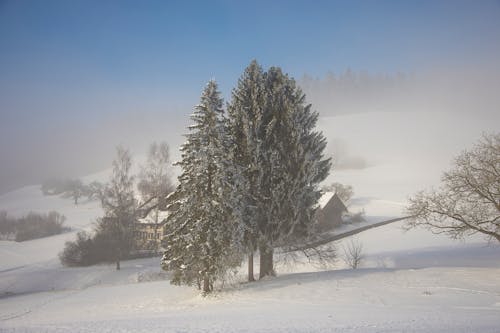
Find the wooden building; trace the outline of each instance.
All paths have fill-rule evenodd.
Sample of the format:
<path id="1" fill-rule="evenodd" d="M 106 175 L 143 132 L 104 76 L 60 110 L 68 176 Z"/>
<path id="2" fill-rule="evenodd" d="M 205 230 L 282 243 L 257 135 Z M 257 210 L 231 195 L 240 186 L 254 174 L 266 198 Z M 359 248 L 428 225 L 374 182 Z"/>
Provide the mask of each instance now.
<path id="1" fill-rule="evenodd" d="M 343 223 L 343 217 L 348 211 L 345 205 L 336 193 L 331 192 L 327 192 L 319 199 L 319 208 L 317 214 L 317 225 L 318 231 L 327 231 L 339 226 Z"/>

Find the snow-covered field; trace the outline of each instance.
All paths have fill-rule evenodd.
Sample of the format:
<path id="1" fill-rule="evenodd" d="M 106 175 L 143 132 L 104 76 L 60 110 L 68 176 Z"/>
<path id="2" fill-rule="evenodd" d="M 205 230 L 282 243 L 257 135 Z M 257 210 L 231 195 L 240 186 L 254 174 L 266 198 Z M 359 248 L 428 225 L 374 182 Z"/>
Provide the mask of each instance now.
<path id="1" fill-rule="evenodd" d="M 35 265 L 0 273 L 2 290 L 13 292 L 0 299 L 0 331 L 9 332 L 284 332 L 497 332 L 500 318 L 500 266 L 498 260 L 500 249 L 479 243 L 465 244 L 451 244 L 424 248 L 412 247 L 409 243 L 402 251 L 376 252 L 378 247 L 368 242 L 383 234 L 400 236 L 396 224 L 367 232 L 359 237 L 366 245 L 367 259 L 362 269 L 352 270 L 339 268 L 322 271 L 306 264 L 295 267 L 278 267 L 279 277 L 250 284 L 234 283 L 212 297 L 203 298 L 192 288 L 171 286 L 159 270 L 157 259 L 144 259 L 125 262 L 120 273 L 106 265 L 84 268 L 61 268 L 57 264 Z"/>
<path id="2" fill-rule="evenodd" d="M 489 244 L 480 237 L 474 237 L 464 242 L 456 241 L 421 230 L 402 231 L 403 221 L 369 230 L 354 236 L 363 246 L 365 258 L 358 270 L 350 270 L 340 259 L 332 267 L 318 267 L 305 261 L 291 266 L 277 263 L 278 277 L 253 283 L 245 283 L 243 273 L 227 283 L 224 289 L 205 299 L 194 288 L 171 286 L 168 281 L 168 275 L 161 271 L 158 258 L 132 260 L 124 262 L 120 271 L 114 271 L 114 264 L 79 268 L 64 268 L 56 257 L 66 240 L 73 239 L 77 230 L 91 228 L 93 220 L 102 213 L 96 202 L 85 202 L 75 207 L 69 199 L 42 196 L 37 186 L 31 186 L 0 196 L 0 209 L 15 215 L 24 214 L 31 210 L 41 212 L 56 210 L 68 217 L 66 222 L 75 231 L 61 235 L 20 243 L 0 241 L 0 332 L 482 332 L 500 332 L 500 246 L 494 243 Z M 408 156 L 382 163 L 376 159 L 377 151 L 366 157 L 373 166 L 365 169 L 338 171 L 331 180 L 354 185 L 357 196 L 353 202 L 354 209 L 364 209 L 370 221 L 375 221 L 401 216 L 405 196 L 422 186 L 422 172 L 411 178 L 410 170 L 402 168 L 400 174 L 394 171 Z M 364 117 L 337 118 L 332 126 L 342 136 L 342 128 L 362 122 L 371 123 L 382 116 L 371 114 Z M 417 163 L 412 167 L 428 173 L 431 179 L 438 179 L 442 165 L 433 173 Z M 351 154 L 361 151 L 362 140 L 353 140 Z M 338 253 L 342 254 L 344 240 L 338 243 Z"/>

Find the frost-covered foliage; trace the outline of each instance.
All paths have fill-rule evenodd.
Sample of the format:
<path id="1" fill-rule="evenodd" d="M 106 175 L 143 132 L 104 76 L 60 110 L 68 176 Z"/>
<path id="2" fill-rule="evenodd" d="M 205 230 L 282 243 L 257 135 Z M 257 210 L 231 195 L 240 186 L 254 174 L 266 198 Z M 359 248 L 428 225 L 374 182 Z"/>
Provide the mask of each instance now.
<path id="1" fill-rule="evenodd" d="M 317 185 L 327 177 L 331 163 L 323 154 L 326 144 L 323 134 L 314 130 L 318 116 L 305 101 L 305 96 L 292 79 L 275 66 L 265 72 L 254 60 L 245 70 L 232 94 L 232 100 L 228 107 L 228 118 L 224 119 L 221 99 L 215 82 L 211 81 L 207 86 L 192 118 L 194 122 L 186 142 L 182 147 L 182 161 L 178 163 L 183 169 L 177 189 L 169 199 L 170 203 L 166 237 L 163 244 L 166 249 L 162 263 L 164 268 L 173 272 L 172 283 L 202 284 L 205 292 L 212 291 L 214 280 L 234 266 L 240 265 L 242 254 L 249 254 L 249 280 L 253 280 L 253 254 L 258 248 L 260 255 L 260 277 L 274 274 L 273 263 L 274 247 L 287 246 L 308 237 L 313 225 L 316 205 L 321 193 Z"/>
<path id="2" fill-rule="evenodd" d="M 245 71 L 232 95 L 232 100 L 229 110 L 229 121 L 234 147 L 234 163 L 239 171 L 236 188 L 241 188 L 242 205 L 240 213 L 245 243 L 251 251 L 258 244 L 260 255 L 260 277 L 273 274 L 273 247 L 293 242 L 298 238 L 307 237 L 313 220 L 315 204 L 321 195 L 317 185 L 327 177 L 331 164 L 329 159 L 325 159 L 323 153 L 326 143 L 322 133 L 315 131 L 318 114 L 311 110 L 311 105 L 306 105 L 305 96 L 295 82 L 277 67 L 272 67 L 265 73 L 254 60 Z"/>
<path id="3" fill-rule="evenodd" d="M 478 233 L 500 241 L 500 134 L 483 135 L 485 136 L 472 149 L 463 151 L 455 160 L 454 168 L 443 175 L 442 180 L 442 185 L 439 189 L 428 192 L 420 192 L 411 198 L 407 210 L 408 214 L 412 216 L 407 226 L 409 227 L 424 226 L 436 233 L 445 233 L 454 238 L 458 238 Z"/>
<path id="4" fill-rule="evenodd" d="M 237 234 L 244 251 L 249 254 L 249 281 L 253 281 L 253 254 L 258 248 L 259 231 L 258 224 L 262 213 L 259 209 L 259 198 L 260 176 L 259 171 L 261 142 L 259 138 L 262 128 L 263 106 L 265 102 L 265 93 L 263 85 L 263 69 L 253 60 L 245 70 L 232 93 L 232 100 L 228 107 L 228 126 L 231 145 L 230 149 L 232 158 L 231 165 L 235 171 L 234 186 L 235 193 L 232 207 L 238 222 Z"/>
<path id="5" fill-rule="evenodd" d="M 161 266 L 172 273 L 171 283 L 178 284 L 197 285 L 206 293 L 211 292 L 217 278 L 223 275 L 232 266 L 238 266 L 241 262 L 235 254 L 233 243 L 233 219 L 231 219 L 228 201 L 231 191 L 227 164 L 228 158 L 226 133 L 222 107 L 223 103 L 215 81 L 210 81 L 202 93 L 200 104 L 195 107 L 195 111 L 191 118 L 195 124 L 189 127 L 190 133 L 186 135 L 187 140 L 181 148 L 182 160 L 176 164 L 182 168 L 177 189 L 169 198 L 170 204 L 166 227 L 167 233 L 162 241 L 165 250 Z"/>

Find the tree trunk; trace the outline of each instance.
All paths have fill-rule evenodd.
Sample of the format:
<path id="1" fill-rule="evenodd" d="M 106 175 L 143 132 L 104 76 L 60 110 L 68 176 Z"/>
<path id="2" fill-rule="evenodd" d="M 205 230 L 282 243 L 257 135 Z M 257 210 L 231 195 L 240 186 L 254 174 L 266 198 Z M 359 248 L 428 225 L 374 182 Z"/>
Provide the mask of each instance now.
<path id="1" fill-rule="evenodd" d="M 248 282 L 252 282 L 255 281 L 254 276 L 254 267 L 253 263 L 254 259 L 253 256 L 253 252 L 251 252 L 248 256 Z"/>
<path id="2" fill-rule="evenodd" d="M 203 294 L 207 294 L 211 292 L 211 287 L 210 282 L 208 277 L 204 277 L 203 284 Z"/>
<path id="3" fill-rule="evenodd" d="M 267 246 L 268 245 L 264 245 L 259 247 L 260 257 L 260 266 L 259 279 L 261 279 L 266 276 L 275 276 L 275 274 L 273 266 L 273 249 Z"/>
<path id="4" fill-rule="evenodd" d="M 197 289 L 200 290 L 201 290 L 201 282 L 199 278 L 196 279 Z"/>
<path id="5" fill-rule="evenodd" d="M 116 270 L 120 270 L 120 260 L 117 260 L 116 263 Z"/>

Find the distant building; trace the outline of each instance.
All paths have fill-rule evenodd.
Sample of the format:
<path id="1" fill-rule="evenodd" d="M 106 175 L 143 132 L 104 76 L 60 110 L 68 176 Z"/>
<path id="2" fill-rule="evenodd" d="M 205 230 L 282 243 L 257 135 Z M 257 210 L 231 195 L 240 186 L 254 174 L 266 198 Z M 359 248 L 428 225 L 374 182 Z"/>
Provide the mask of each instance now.
<path id="1" fill-rule="evenodd" d="M 135 247 L 137 252 L 162 252 L 161 241 L 166 232 L 165 228 L 166 220 L 168 215 L 168 211 L 158 211 L 152 210 L 143 218 L 138 219 L 134 227 L 134 233 Z M 318 231 L 328 231 L 340 225 L 344 222 L 342 217 L 349 211 L 338 195 L 332 192 L 325 192 L 318 202 L 319 207 L 316 218 L 317 220 L 316 225 Z"/>
<path id="2" fill-rule="evenodd" d="M 168 213 L 164 211 L 151 211 L 148 215 L 143 218 L 138 219 L 134 227 L 134 235 L 135 247 L 138 252 L 161 252 L 161 240 L 165 232 L 165 224 Z"/>
<path id="3" fill-rule="evenodd" d="M 319 231 L 327 231 L 339 226 L 343 223 L 343 216 L 348 213 L 348 209 L 336 193 L 331 192 L 327 192 L 319 199 L 319 208 L 317 214 L 317 227 Z"/>

